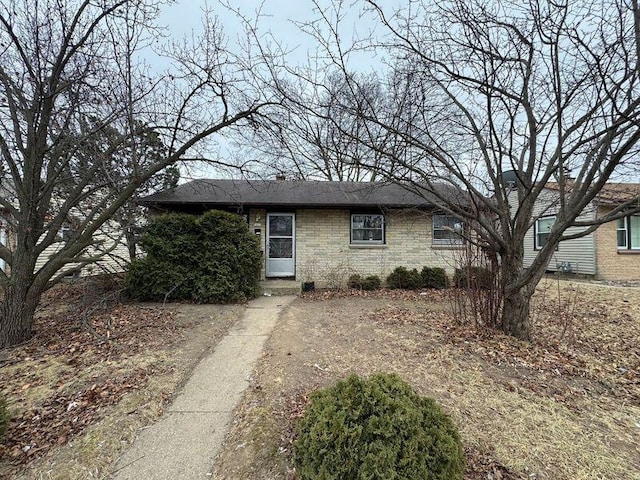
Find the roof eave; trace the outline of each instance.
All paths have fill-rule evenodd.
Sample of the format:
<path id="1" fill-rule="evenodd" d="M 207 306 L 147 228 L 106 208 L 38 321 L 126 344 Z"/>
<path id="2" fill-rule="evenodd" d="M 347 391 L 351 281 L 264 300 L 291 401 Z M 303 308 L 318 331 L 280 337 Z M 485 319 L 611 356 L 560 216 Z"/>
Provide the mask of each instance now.
<path id="1" fill-rule="evenodd" d="M 436 206 L 430 203 L 416 204 L 399 204 L 391 203 L 387 204 L 375 203 L 319 203 L 313 204 L 309 203 L 259 202 L 222 202 L 200 201 L 162 201 L 140 200 L 139 204 L 150 207 L 198 205 L 199 206 L 205 205 L 215 207 L 245 207 L 256 208 L 267 207 L 272 208 L 276 207 L 285 208 L 396 208 L 401 209 L 413 208 L 424 209 L 432 208 Z"/>

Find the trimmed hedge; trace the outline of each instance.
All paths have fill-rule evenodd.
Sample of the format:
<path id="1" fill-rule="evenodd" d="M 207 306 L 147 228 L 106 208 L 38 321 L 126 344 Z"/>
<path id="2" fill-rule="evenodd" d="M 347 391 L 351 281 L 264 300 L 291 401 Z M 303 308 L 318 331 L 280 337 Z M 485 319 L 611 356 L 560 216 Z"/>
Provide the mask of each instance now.
<path id="1" fill-rule="evenodd" d="M 395 374 L 377 374 L 365 379 L 353 375 L 331 387 L 320 390 L 311 395 L 311 403 L 296 427 L 296 438 L 294 442 L 294 463 L 301 480 L 377 479 L 382 480 L 455 480 L 463 479 L 464 455 L 459 435 L 451 420 L 432 399 L 419 396 L 414 389 Z"/>
<path id="2" fill-rule="evenodd" d="M 255 297 L 259 292 L 259 282 L 262 260 L 258 240 L 250 233 L 245 221 L 239 215 L 213 210 L 199 217 L 185 214 L 169 214 L 154 218 L 141 235 L 140 244 L 147 256 L 131 263 L 125 282 L 130 295 L 135 299 L 161 301 L 167 298 L 174 300 L 188 300 L 205 303 L 227 303 Z"/>
<path id="3" fill-rule="evenodd" d="M 448 278 L 444 269 L 439 267 L 428 267 L 424 266 L 421 272 L 422 288 L 444 289 L 449 286 Z"/>
<path id="4" fill-rule="evenodd" d="M 381 285 L 381 281 L 379 277 L 375 275 L 368 276 L 364 278 L 358 274 L 354 274 L 349 277 L 348 282 L 348 287 L 352 289 L 365 290 L 370 291 L 379 289 Z"/>
<path id="5" fill-rule="evenodd" d="M 410 270 L 405 267 L 401 266 L 395 269 L 387 278 L 387 287 L 394 289 L 418 289 L 425 288 L 442 289 L 449 287 L 449 281 L 444 269 L 437 267 L 423 267 L 419 273 L 417 269 Z"/>
<path id="6" fill-rule="evenodd" d="M 387 286 L 392 289 L 417 289 L 421 288 L 422 282 L 422 278 L 417 269 L 408 270 L 406 267 L 401 266 L 394 269 L 394 270 L 386 279 Z"/>
<path id="7" fill-rule="evenodd" d="M 490 269 L 478 266 L 467 266 L 460 269 L 455 269 L 453 280 L 454 286 L 458 288 L 470 289 L 489 290 L 493 288 L 493 275 Z"/>

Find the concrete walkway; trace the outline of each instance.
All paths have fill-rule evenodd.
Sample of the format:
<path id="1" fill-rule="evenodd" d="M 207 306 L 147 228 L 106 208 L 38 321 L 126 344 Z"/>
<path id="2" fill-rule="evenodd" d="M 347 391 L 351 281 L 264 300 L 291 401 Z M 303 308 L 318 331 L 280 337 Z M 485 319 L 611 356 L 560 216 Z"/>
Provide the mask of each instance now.
<path id="1" fill-rule="evenodd" d="M 232 412 L 249 384 L 249 379 L 257 361 L 261 356 L 264 344 L 271 332 L 283 308 L 293 300 L 294 296 L 261 297 L 250 302 L 243 316 L 219 343 L 214 352 L 197 365 L 190 379 L 164 415 L 157 423 L 141 431 L 133 445 L 116 463 L 111 478 L 115 480 L 144 480 L 204 479 L 211 478 L 210 473 L 215 458 L 219 452 L 232 419 Z"/>

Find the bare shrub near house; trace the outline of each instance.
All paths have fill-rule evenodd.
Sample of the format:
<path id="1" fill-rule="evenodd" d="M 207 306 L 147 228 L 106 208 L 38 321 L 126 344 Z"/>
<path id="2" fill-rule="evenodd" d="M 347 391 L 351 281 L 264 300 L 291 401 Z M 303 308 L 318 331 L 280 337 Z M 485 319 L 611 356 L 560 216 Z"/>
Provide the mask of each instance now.
<path id="1" fill-rule="evenodd" d="M 464 247 L 455 251 L 455 271 L 452 283 L 452 287 L 449 292 L 453 315 L 456 323 L 473 324 L 477 328 L 487 327 L 491 329 L 499 328 L 498 320 L 501 314 L 503 303 L 503 295 L 501 290 L 500 269 L 495 257 L 491 255 L 486 248 L 475 243 L 467 242 Z"/>

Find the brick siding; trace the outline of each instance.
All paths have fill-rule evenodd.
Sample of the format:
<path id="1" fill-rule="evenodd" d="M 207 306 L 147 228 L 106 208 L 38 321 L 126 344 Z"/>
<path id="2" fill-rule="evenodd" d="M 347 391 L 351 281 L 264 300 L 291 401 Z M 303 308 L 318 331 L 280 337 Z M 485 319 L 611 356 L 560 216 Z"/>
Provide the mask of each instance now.
<path id="1" fill-rule="evenodd" d="M 391 271 L 399 265 L 420 270 L 423 266 L 442 267 L 451 275 L 453 272 L 458 249 L 432 245 L 431 217 L 423 212 L 400 210 L 389 212 L 385 215 L 385 245 L 350 245 L 350 230 L 351 214 L 350 210 L 306 209 L 297 209 L 296 214 L 296 279 L 302 281 L 315 281 L 317 286 L 337 286 L 345 283 L 350 275 L 356 273 L 362 275 L 378 275 L 383 282 Z M 260 228 L 262 233 L 261 244 L 264 252 L 266 243 L 265 210 L 251 210 L 250 221 L 250 230 Z"/>
<path id="2" fill-rule="evenodd" d="M 603 280 L 640 280 L 640 251 L 619 251 L 617 247 L 617 222 L 613 221 L 602 225 L 596 231 L 596 248 L 597 270 L 597 278 Z M 600 207 L 598 213 L 600 217 L 609 211 Z"/>

